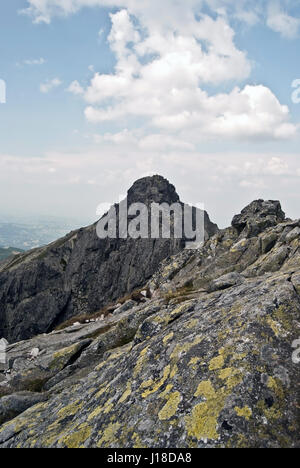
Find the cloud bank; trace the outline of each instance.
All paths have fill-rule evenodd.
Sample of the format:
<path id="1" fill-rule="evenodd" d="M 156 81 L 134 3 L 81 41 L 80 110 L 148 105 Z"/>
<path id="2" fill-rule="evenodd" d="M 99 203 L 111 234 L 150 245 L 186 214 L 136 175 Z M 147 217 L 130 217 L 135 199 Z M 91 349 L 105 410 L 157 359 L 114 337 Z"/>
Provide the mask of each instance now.
<path id="1" fill-rule="evenodd" d="M 173 0 L 157 1 L 136 0 L 29 0 L 30 5 L 26 11 L 38 22 L 50 22 L 53 16 L 75 13 L 82 7 L 119 7 L 118 11 L 110 14 L 111 26 L 108 43 L 116 58 L 115 70 L 109 74 L 96 73 L 86 89 L 76 79 L 67 90 L 81 96 L 87 104 L 85 114 L 87 121 L 96 124 L 108 123 L 130 130 L 141 126 L 146 134 L 159 133 L 168 136 L 175 134 L 188 141 L 196 143 L 208 138 L 225 138 L 241 140 L 265 140 L 288 139 L 296 135 L 298 127 L 290 122 L 289 107 L 280 103 L 272 90 L 262 85 L 244 84 L 246 80 L 250 81 L 252 64 L 245 51 L 239 50 L 235 43 L 235 33 L 228 19 L 229 11 L 233 17 L 252 25 L 261 18 L 262 8 L 258 7 L 251 10 L 248 1 L 237 2 L 212 0 L 208 1 L 190 0 L 184 3 Z M 295 36 L 297 32 L 297 20 L 282 12 L 279 4 L 269 3 L 267 22 L 271 28 L 288 37 Z M 231 92 L 222 93 L 215 90 L 225 83 L 234 83 Z M 211 14 L 204 13 L 204 7 L 209 7 Z"/>

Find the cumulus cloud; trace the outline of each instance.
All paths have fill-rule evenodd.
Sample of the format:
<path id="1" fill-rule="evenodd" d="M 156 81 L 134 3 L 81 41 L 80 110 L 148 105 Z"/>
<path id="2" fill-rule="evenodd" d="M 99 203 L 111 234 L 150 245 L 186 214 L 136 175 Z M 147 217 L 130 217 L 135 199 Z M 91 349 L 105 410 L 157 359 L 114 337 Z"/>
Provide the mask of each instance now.
<path id="1" fill-rule="evenodd" d="M 265 86 L 253 85 L 233 86 L 232 91 L 225 93 L 207 92 L 207 86 L 214 87 L 224 83 L 244 81 L 250 77 L 252 66 L 246 52 L 238 49 L 235 42 L 235 33 L 228 20 L 228 12 L 249 24 L 255 24 L 264 12 L 261 6 L 250 9 L 249 1 L 189 0 L 187 4 L 173 0 L 157 1 L 135 0 L 29 0 L 30 7 L 26 10 L 38 21 L 50 22 L 53 15 L 74 13 L 84 6 L 93 7 L 97 6 L 120 7 L 118 11 L 110 14 L 111 28 L 108 38 L 109 45 L 116 58 L 115 70 L 108 74 L 95 73 L 88 87 L 84 88 L 77 80 L 71 83 L 68 90 L 76 95 L 81 95 L 86 102 L 85 117 L 92 123 L 112 122 L 119 125 L 125 121 L 134 126 L 139 125 L 166 136 L 189 133 L 188 141 L 200 141 L 204 138 L 225 138 L 250 140 L 265 139 L 285 139 L 293 137 L 297 131 L 297 126 L 291 123 L 288 107 L 280 103 L 272 91 Z M 271 2 L 268 11 L 268 25 L 282 34 L 290 37 L 295 35 L 297 20 L 282 12 L 279 3 Z M 41 91 L 46 92 L 62 83 L 54 80 L 41 85 Z M 204 4 L 214 11 L 215 15 L 204 14 L 202 8 Z"/>
<path id="2" fill-rule="evenodd" d="M 62 81 L 58 78 L 55 78 L 51 80 L 48 80 L 40 85 L 40 92 L 46 94 L 48 93 L 55 88 L 56 88 L 62 85 Z"/>
<path id="3" fill-rule="evenodd" d="M 169 29 L 149 30 L 143 38 L 126 9 L 111 15 L 112 27 L 108 40 L 117 60 L 114 72 L 110 74 L 102 74 L 96 73 L 84 93 L 84 98 L 88 105 L 85 110 L 86 119 L 93 123 L 132 121 L 136 122 L 137 117 L 147 126 L 168 135 L 189 132 L 189 140 L 200 141 L 204 138 L 259 139 L 281 139 L 293 137 L 297 131 L 297 127 L 291 123 L 288 107 L 281 104 L 271 90 L 261 85 L 247 85 L 241 88 L 236 86 L 230 93 L 209 94 L 205 89 L 206 84 L 213 86 L 228 81 L 244 80 L 251 73 L 251 65 L 245 53 L 237 49 L 234 42 L 234 32 L 223 17 L 212 18 L 203 14 L 200 20 L 190 19 L 189 33 L 184 23 L 183 29 L 176 32 Z"/>

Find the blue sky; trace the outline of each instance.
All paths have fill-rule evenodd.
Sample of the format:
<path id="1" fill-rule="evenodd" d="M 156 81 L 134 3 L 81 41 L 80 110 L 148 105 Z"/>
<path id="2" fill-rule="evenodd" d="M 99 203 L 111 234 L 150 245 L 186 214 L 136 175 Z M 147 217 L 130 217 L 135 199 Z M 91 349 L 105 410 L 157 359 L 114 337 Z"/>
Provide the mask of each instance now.
<path id="1" fill-rule="evenodd" d="M 85 220 L 94 219 L 98 203 L 117 201 L 137 177 L 160 172 L 176 185 L 183 200 L 196 203 L 203 202 L 215 221 L 222 225 L 228 224 L 233 214 L 255 198 L 279 198 L 288 215 L 299 218 L 300 184 L 299 140 L 300 104 L 292 101 L 292 82 L 300 78 L 299 56 L 300 42 L 300 6 L 298 1 L 289 0 L 256 2 L 255 11 L 251 1 L 216 0 L 179 2 L 170 0 L 164 2 L 140 0 L 13 0 L 0 5 L 0 79 L 5 80 L 7 88 L 6 104 L 0 104 L 0 212 L 12 213 L 72 216 Z"/>

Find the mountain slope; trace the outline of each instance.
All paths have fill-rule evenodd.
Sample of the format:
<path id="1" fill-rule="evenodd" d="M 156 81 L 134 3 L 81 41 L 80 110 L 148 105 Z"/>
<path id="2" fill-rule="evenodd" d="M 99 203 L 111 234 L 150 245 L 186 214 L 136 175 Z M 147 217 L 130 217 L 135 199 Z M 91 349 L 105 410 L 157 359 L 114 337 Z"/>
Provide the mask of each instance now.
<path id="1" fill-rule="evenodd" d="M 86 228 L 75 231 L 46 247 L 30 251 L 0 266 L 0 336 L 4 336 L 10 342 L 29 338 L 37 334 L 53 330 L 57 325 L 74 316 L 95 313 L 108 304 L 144 285 L 157 269 L 162 260 L 182 250 L 185 244 L 181 239 L 98 239 L 95 224 Z M 142 202 L 148 205 L 152 202 L 170 204 L 180 201 L 174 187 L 164 177 L 156 176 L 138 180 L 128 192 L 127 200 L 129 206 L 133 203 Z M 210 222 L 208 215 L 205 212 L 205 226 L 208 238 L 218 230 L 217 226 Z"/>
<path id="2" fill-rule="evenodd" d="M 115 311 L 114 315 L 101 321 L 78 325 L 9 347 L 10 379 L 0 387 L 8 395 L 0 400 L 0 447 L 144 447 L 161 448 L 188 447 L 299 447 L 299 388 L 300 366 L 293 346 L 299 338 L 300 314 L 300 221 L 285 220 L 279 202 L 264 202 L 260 200 L 248 206 L 233 222 L 231 227 L 216 234 L 196 251 L 185 250 L 162 262 L 161 267 L 147 283 L 153 297 L 142 304 L 131 301 Z M 37 359 L 27 360 L 31 348 L 39 348 Z"/>
<path id="3" fill-rule="evenodd" d="M 14 255 L 24 252 L 23 250 L 9 247 L 7 248 L 0 247 L 0 262 L 1 262 Z"/>

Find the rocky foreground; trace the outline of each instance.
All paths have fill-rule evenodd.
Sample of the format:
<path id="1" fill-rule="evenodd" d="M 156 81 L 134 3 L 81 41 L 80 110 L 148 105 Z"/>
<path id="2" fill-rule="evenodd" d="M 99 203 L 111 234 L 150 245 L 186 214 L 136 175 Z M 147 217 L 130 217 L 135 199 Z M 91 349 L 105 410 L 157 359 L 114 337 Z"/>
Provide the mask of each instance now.
<path id="1" fill-rule="evenodd" d="M 91 318 L 92 322 L 80 323 L 9 346 L 9 373 L 2 377 L 0 407 L 0 447 L 150 447 L 154 448 L 215 447 L 261 447 L 300 447 L 299 388 L 300 364 L 298 359 L 293 359 L 293 345 L 300 337 L 300 221 L 286 220 L 278 202 L 255 201 L 234 218 L 231 227 L 217 233 L 198 250 L 184 250 L 163 262 L 141 292 L 121 305 L 117 303 L 111 315 Z"/>

